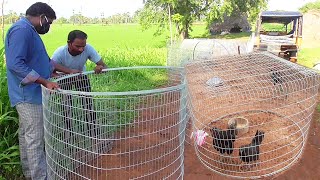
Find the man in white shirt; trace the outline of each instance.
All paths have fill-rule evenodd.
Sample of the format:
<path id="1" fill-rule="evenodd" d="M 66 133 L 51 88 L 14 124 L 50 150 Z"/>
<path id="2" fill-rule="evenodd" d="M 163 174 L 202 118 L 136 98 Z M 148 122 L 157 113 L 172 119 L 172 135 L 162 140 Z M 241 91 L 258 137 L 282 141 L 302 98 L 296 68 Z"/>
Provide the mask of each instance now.
<path id="1" fill-rule="evenodd" d="M 90 45 L 86 43 L 87 38 L 87 34 L 82 31 L 78 30 L 74 30 L 69 33 L 68 38 L 67 45 L 59 47 L 54 53 L 51 59 L 57 63 L 62 65 L 71 69 L 76 69 L 81 71 L 85 71 L 86 69 L 85 65 L 88 59 L 97 65 L 94 69 L 96 73 L 100 73 L 103 69 L 107 68 L 106 64 L 105 64 L 101 58 L 101 57 L 94 48 Z"/>
<path id="2" fill-rule="evenodd" d="M 51 59 L 58 64 L 62 65 L 71 69 L 82 71 L 86 71 L 85 65 L 88 59 L 96 64 L 95 73 L 101 73 L 103 69 L 108 68 L 101 58 L 101 57 L 92 46 L 86 43 L 87 38 L 87 34 L 82 31 L 78 30 L 74 30 L 69 33 L 68 38 L 67 45 L 59 47 L 54 53 Z M 87 129 L 88 135 L 92 137 L 96 137 L 99 133 L 96 120 L 97 119 L 97 115 L 94 109 L 94 97 L 86 95 L 82 97 L 80 103 L 82 104 L 82 108 L 86 111 L 85 116 L 85 120 L 87 125 Z M 87 92 L 91 92 L 90 80 L 88 76 L 84 74 L 80 74 L 79 76 L 71 77 L 64 79 L 59 82 L 61 89 L 68 90 L 82 91 Z M 72 104 L 73 104 L 71 95 L 64 95 L 63 98 L 62 108 L 64 109 L 64 119 L 66 128 L 70 131 L 65 133 L 65 140 L 68 141 L 72 139 L 71 133 L 70 133 L 74 123 L 73 114 Z"/>

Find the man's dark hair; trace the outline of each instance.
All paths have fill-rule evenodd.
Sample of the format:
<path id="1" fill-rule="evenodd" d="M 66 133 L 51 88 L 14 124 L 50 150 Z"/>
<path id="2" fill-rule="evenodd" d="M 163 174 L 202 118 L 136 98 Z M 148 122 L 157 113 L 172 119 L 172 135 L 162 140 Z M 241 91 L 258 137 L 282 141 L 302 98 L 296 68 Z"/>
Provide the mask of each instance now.
<path id="1" fill-rule="evenodd" d="M 56 15 L 55 12 L 48 4 L 40 2 L 37 2 L 35 3 L 29 7 L 26 11 L 26 15 L 33 16 L 39 16 L 43 14 L 49 18 L 52 19 L 56 19 Z"/>
<path id="2" fill-rule="evenodd" d="M 71 31 L 68 35 L 68 42 L 73 42 L 76 38 L 83 39 L 87 39 L 87 34 L 84 32 L 80 30 L 75 30 Z"/>

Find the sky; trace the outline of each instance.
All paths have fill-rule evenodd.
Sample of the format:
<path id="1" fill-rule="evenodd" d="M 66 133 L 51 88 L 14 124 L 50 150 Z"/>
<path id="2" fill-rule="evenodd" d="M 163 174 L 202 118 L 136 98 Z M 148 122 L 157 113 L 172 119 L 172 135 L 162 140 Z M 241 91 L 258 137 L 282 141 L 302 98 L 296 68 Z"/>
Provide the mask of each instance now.
<path id="1" fill-rule="evenodd" d="M 309 2 L 313 2 L 317 0 L 269 0 L 268 6 L 268 10 L 281 10 L 296 11 L 305 4 Z"/>
<path id="2" fill-rule="evenodd" d="M 128 12 L 132 15 L 138 9 L 143 7 L 143 0 L 41 0 L 5 0 L 6 4 L 4 10 L 5 10 L 5 14 L 11 10 L 12 10 L 18 13 L 24 13 L 28 7 L 34 3 L 39 1 L 44 2 L 50 4 L 55 11 L 58 18 L 63 16 L 64 17 L 69 17 L 73 14 L 73 10 L 76 14 L 81 11 L 84 16 L 91 17 L 100 17 L 103 12 L 105 17 L 107 17 L 119 13 L 124 13 Z"/>
<path id="3" fill-rule="evenodd" d="M 118 13 L 124 13 L 128 12 L 132 15 L 138 9 L 143 7 L 143 0 L 43 0 L 41 1 L 51 5 L 55 11 L 58 18 L 60 17 L 64 17 L 68 18 L 73 14 L 73 10 L 76 14 L 81 11 L 84 16 L 91 17 L 101 17 L 102 12 L 106 18 L 107 17 Z M 299 7 L 303 6 L 305 3 L 314 1 L 316 0 L 269 0 L 268 9 L 271 10 L 290 10 L 294 11 L 299 9 Z M 5 14 L 11 10 L 18 13 L 25 13 L 26 9 L 32 4 L 41 0 L 5 0 L 5 6 L 4 10 Z"/>

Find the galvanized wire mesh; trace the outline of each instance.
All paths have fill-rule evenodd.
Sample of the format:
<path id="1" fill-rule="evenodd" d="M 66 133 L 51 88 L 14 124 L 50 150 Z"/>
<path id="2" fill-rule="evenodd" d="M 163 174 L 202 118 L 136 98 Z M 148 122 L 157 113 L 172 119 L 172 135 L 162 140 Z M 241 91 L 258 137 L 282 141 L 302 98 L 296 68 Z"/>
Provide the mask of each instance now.
<path id="1" fill-rule="evenodd" d="M 49 179 L 183 179 L 183 159 L 186 118 L 186 93 L 183 69 L 167 67 L 131 67 L 109 69 L 101 74 L 94 74 L 90 72 L 62 77 L 55 80 L 60 85 L 61 91 L 51 91 L 45 88 L 42 89 L 43 97 L 45 128 L 45 138 Z"/>
<path id="2" fill-rule="evenodd" d="M 254 37 L 252 35 L 248 41 L 238 40 L 214 39 L 186 39 L 181 42 L 177 42 L 173 44 L 168 47 L 168 51 L 167 66 L 181 66 L 185 63 L 192 61 L 205 60 L 212 58 L 217 57 L 228 55 L 242 54 L 246 54 L 252 51 Z"/>
<path id="3" fill-rule="evenodd" d="M 195 61 L 203 61 L 214 58 L 229 55 L 235 55 L 246 54 L 253 51 L 254 35 L 253 33 L 248 40 L 249 41 L 239 40 L 213 39 L 185 39 L 180 42 L 176 42 L 168 46 L 168 51 L 167 64 L 168 66 L 183 67 L 187 63 Z M 193 131 L 192 126 L 192 122 L 188 120 L 190 119 L 190 115 L 188 115 L 188 118 L 186 132 L 186 143 L 190 144 L 190 140 L 192 131 Z"/>
<path id="4" fill-rule="evenodd" d="M 273 175 L 282 171 L 293 165 L 301 155 L 305 145 L 312 115 L 316 105 L 320 79 L 318 74 L 313 71 L 277 57 L 269 53 L 254 53 L 245 55 L 213 58 L 203 61 L 195 61 L 187 63 L 185 67 L 188 93 L 188 108 L 192 119 L 193 129 L 196 135 L 194 139 L 194 146 L 198 157 L 204 166 L 217 173 L 228 176 L 242 178 L 256 178 Z M 206 139 L 204 144 L 199 143 L 201 139 Z M 201 130 L 207 133 L 207 137 Z"/>

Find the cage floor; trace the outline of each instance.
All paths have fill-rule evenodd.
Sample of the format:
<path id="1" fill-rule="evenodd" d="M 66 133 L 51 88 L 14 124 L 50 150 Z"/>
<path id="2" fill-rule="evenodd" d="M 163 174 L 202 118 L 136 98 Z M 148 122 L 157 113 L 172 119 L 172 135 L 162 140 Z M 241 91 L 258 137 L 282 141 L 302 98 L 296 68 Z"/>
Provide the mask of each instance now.
<path id="1" fill-rule="evenodd" d="M 305 148 L 303 154 L 297 163 L 287 170 L 277 174 L 264 178 L 260 179 L 267 180 L 271 179 L 275 180 L 279 180 L 288 179 L 288 180 L 295 179 L 299 180 L 306 179 L 315 180 L 319 178 L 320 174 L 320 169 L 316 165 L 320 163 L 320 159 L 319 155 L 320 151 L 320 141 L 319 137 L 320 133 L 320 123 L 319 121 L 320 117 L 320 113 L 316 111 L 312 119 L 308 137 Z M 212 179 L 227 180 L 234 180 L 234 178 L 229 177 L 214 172 L 210 170 L 199 162 L 198 158 L 193 158 L 196 156 L 195 151 L 193 144 L 192 145 L 186 144 L 185 155 L 185 174 L 184 179 L 189 180 L 195 180 L 193 179 L 202 180 Z"/>
<path id="2" fill-rule="evenodd" d="M 204 165 L 203 167 L 210 169 L 214 172 L 230 176 L 243 177 L 254 177 L 267 176 L 281 171 L 290 166 L 300 157 L 303 150 L 315 103 L 315 93 L 310 89 L 295 89 L 299 85 L 293 83 L 289 80 L 274 84 L 272 79 L 271 72 L 265 65 L 261 66 L 258 64 L 253 66 L 249 60 L 247 66 L 235 61 L 229 66 L 222 66 L 220 62 L 212 62 L 204 63 L 192 64 L 187 68 L 187 78 L 189 94 L 189 104 L 191 115 L 194 119 L 194 129 L 201 129 L 206 131 L 210 136 L 206 139 L 206 143 L 203 147 L 196 146 L 195 148 L 197 155 Z M 211 137 L 210 128 L 215 127 L 226 130 L 229 119 L 239 116 L 246 117 L 249 121 L 249 132 L 237 138 L 235 142 L 235 149 L 231 156 L 222 158 L 218 151 L 213 148 L 213 138 Z M 260 149 L 260 157 L 256 164 L 247 169 L 242 167 L 247 166 L 240 162 L 239 151 L 240 146 L 249 144 L 254 136 L 257 130 L 261 130 L 265 132 L 265 136 Z M 301 75 L 294 70 L 283 71 L 282 77 L 288 77 L 295 73 L 297 77 Z M 208 80 L 214 80 L 215 86 L 208 85 Z M 190 128 L 185 131 L 190 133 Z"/>
<path id="3" fill-rule="evenodd" d="M 210 135 L 206 140 L 206 144 L 203 146 L 195 146 L 197 149 L 199 158 L 208 168 L 219 173 L 226 174 L 232 176 L 247 177 L 251 177 L 267 175 L 278 171 L 294 162 L 300 154 L 303 146 L 303 141 L 304 139 L 302 131 L 297 123 L 288 119 L 283 118 L 274 113 L 264 112 L 257 115 L 255 111 L 239 114 L 234 114 L 235 117 L 239 115 L 248 119 L 250 126 L 249 130 L 247 133 L 237 136 L 234 145 L 234 151 L 230 156 L 226 154 L 223 155 L 214 149 L 213 144 L 213 139 Z M 261 145 L 260 146 L 260 151 L 259 160 L 251 163 L 251 165 L 242 162 L 239 157 L 239 148 L 243 145 L 249 144 L 254 136 L 257 130 L 264 131 L 265 135 Z M 231 115 L 213 123 L 203 130 L 210 133 L 209 127 L 225 127 L 229 119 L 234 116 Z"/>

